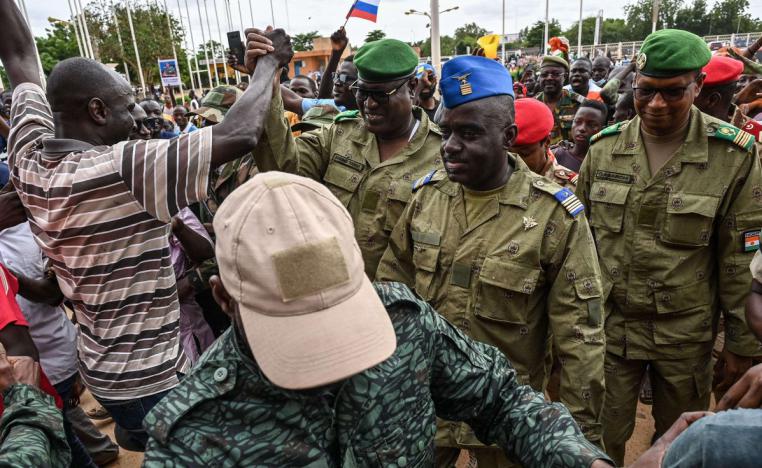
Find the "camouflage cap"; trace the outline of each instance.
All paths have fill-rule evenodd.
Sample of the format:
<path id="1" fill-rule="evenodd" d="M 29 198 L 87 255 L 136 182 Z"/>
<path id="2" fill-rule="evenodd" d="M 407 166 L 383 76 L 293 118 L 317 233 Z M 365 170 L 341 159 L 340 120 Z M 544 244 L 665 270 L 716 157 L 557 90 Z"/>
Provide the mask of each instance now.
<path id="1" fill-rule="evenodd" d="M 228 111 L 236 101 L 243 93 L 240 89 L 234 86 L 223 85 L 213 89 L 201 100 L 200 107 L 188 115 L 198 115 L 214 123 L 220 123 Z"/>
<path id="2" fill-rule="evenodd" d="M 309 131 L 330 125 L 334 122 L 334 119 L 339 112 L 336 108 L 329 106 L 316 106 L 311 108 L 302 116 L 301 121 L 291 126 L 292 131 Z"/>

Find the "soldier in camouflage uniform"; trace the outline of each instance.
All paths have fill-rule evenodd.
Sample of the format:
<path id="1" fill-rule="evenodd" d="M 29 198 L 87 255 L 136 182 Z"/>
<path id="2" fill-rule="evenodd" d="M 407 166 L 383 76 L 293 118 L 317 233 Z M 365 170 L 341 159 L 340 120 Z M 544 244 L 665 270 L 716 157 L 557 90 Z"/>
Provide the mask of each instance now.
<path id="1" fill-rule="evenodd" d="M 217 299 L 235 323 L 203 356 L 195 368 L 144 420 L 151 437 L 144 459 L 144 467 L 191 466 L 311 466 L 316 467 L 431 466 L 434 456 L 435 415 L 468 422 L 482 440 L 497 443 L 511 458 L 529 467 L 608 467 L 609 458 L 585 438 L 566 409 L 561 404 L 545 402 L 542 395 L 521 384 L 509 362 L 496 348 L 475 342 L 447 322 L 406 287 L 396 283 L 371 284 L 367 278 L 349 214 L 324 186 L 312 180 L 281 173 L 260 174 L 233 193 L 220 209 L 214 222 L 218 236 L 217 250 L 222 278 L 211 281 Z"/>
<path id="2" fill-rule="evenodd" d="M 582 207 L 572 192 L 530 171 L 521 159 L 505 151 L 516 135 L 510 74 L 497 62 L 481 57 L 463 57 L 450 60 L 443 68 L 441 87 L 445 111 L 440 122 L 444 137 L 442 153 L 446 171 L 434 171 L 413 185 L 416 192 L 391 236 L 389 247 L 380 262 L 377 278 L 382 281 L 399 281 L 408 285 L 454 325 L 474 339 L 496 346 L 509 358 L 521 382 L 542 392 L 547 375 L 545 367 L 549 333 L 553 332 L 553 344 L 562 363 L 561 401 L 568 407 L 589 440 L 601 441 L 600 412 L 604 393 L 603 376 L 604 347 L 601 278 L 590 231 Z M 438 466 L 452 466 L 460 448 L 472 448 L 480 467 L 505 466 L 509 463 L 495 448 L 485 448 L 466 424 L 441 423 L 437 437 Z M 462 88 L 465 73 L 470 88 Z"/>
<path id="3" fill-rule="evenodd" d="M 515 107 L 515 123 L 518 129 L 518 135 L 509 149 L 513 153 L 518 154 L 531 170 L 537 174 L 543 175 L 563 187 L 567 187 L 573 191 L 576 187 L 578 174 L 559 163 L 554 155 L 550 150 L 550 134 L 554 125 L 554 117 L 550 110 L 543 104 L 535 99 L 529 98 L 516 100 Z"/>
<path id="4" fill-rule="evenodd" d="M 68 467 L 71 460 L 71 453 L 65 437 L 62 414 L 55 406 L 52 397 L 34 387 L 23 384 L 16 384 L 4 390 L 4 408 L 0 430 L 3 437 L 0 447 L 0 466 L 15 467 Z"/>
<path id="5" fill-rule="evenodd" d="M 554 115 L 554 125 L 551 134 L 551 144 L 555 144 L 563 140 L 571 140 L 571 130 L 574 117 L 579 107 L 584 101 L 585 97 L 571 90 L 564 89 L 563 86 L 569 71 L 569 65 L 563 58 L 554 56 L 544 56 L 541 65 L 539 79 L 541 91 L 534 98 L 547 105 Z"/>
<path id="6" fill-rule="evenodd" d="M 762 225 L 762 170 L 750 136 L 725 122 L 702 113 L 691 104 L 703 85 L 700 70 L 712 57 L 705 42 L 686 31 L 662 30 L 648 36 L 638 57 L 634 91 L 637 118 L 608 128 L 595 136 L 582 167 L 577 192 L 590 213 L 590 223 L 598 250 L 608 296 L 606 327 L 606 396 L 603 413 L 605 447 L 620 465 L 623 461 L 625 444 L 634 427 L 639 382 L 650 365 L 656 433 L 662 435 L 682 411 L 706 409 L 709 405 L 712 345 L 720 315 L 724 315 L 726 330 L 724 357 L 726 364 L 741 374 L 751 362 L 749 357 L 760 354 L 760 346 L 749 331 L 744 318 L 744 304 L 750 285 L 749 264 L 759 245 L 759 230 Z"/>
<path id="7" fill-rule="evenodd" d="M 323 182 L 349 211 L 355 222 L 356 234 L 366 265 L 366 273 L 373 279 L 379 261 L 388 243 L 388 237 L 411 196 L 410 187 L 413 181 L 441 165 L 439 154 L 441 135 L 438 128 L 421 109 L 413 106 L 411 95 L 416 83 L 414 75 L 419 58 L 407 44 L 393 39 L 385 39 L 366 44 L 356 53 L 354 61 L 359 77 L 354 89 L 360 110 L 341 113 L 333 125 L 294 138 L 283 116 L 282 102 L 277 92 L 273 100 L 264 135 L 254 154 L 260 170 L 276 170 L 298 174 Z"/>

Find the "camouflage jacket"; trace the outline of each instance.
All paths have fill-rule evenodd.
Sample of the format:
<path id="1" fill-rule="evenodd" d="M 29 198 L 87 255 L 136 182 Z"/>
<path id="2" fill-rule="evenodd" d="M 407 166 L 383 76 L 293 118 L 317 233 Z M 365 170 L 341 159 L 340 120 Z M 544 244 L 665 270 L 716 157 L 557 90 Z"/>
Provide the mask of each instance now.
<path id="1" fill-rule="evenodd" d="M 0 424 L 0 467 L 68 467 L 71 459 L 70 450 L 64 433 L 62 413 L 55 407 L 52 397 L 31 386 L 16 383 L 4 392 L 4 410 Z"/>
<path id="2" fill-rule="evenodd" d="M 527 466 L 577 467 L 590 465 L 595 459 L 609 459 L 584 437 L 566 409 L 558 403 L 546 403 L 542 395 L 518 383 L 514 369 L 497 349 L 471 340 L 439 316 L 432 308 L 399 283 L 378 283 L 375 287 L 391 318 L 397 334 L 397 351 L 386 361 L 335 386 L 298 392 L 275 387 L 264 376 L 232 327 L 208 350 L 188 376 L 146 416 L 144 423 L 150 437 L 144 461 L 145 467 L 192 466 L 308 466 L 313 467 L 434 466 L 435 415 L 468 422 L 484 441 L 497 443 L 515 460 Z"/>
<path id="3" fill-rule="evenodd" d="M 466 201 L 462 186 L 449 180 L 441 169 L 433 175 L 428 185 L 419 187 L 393 233 L 376 275 L 379 280 L 401 282 L 409 286 L 449 321 L 474 339 L 495 346 L 509 358 L 521 382 L 543 392 L 547 378 L 546 360 L 549 336 L 553 334 L 553 346 L 562 364 L 560 400 L 571 412 L 589 440 L 599 442 L 601 435 L 600 415 L 604 394 L 604 317 L 601 275 L 589 227 L 581 205 L 568 188 L 562 188 L 530 170 L 519 157 L 509 153 L 508 157 L 515 168 L 507 183 L 478 218 L 469 222 L 466 216 Z M 441 428 L 437 438 L 437 445 L 464 447 L 479 444 L 467 427 Z"/>
<path id="4" fill-rule="evenodd" d="M 657 173 L 651 175 L 645 147 L 641 139 L 639 117 L 605 129 L 591 139 L 591 146 L 582 166 L 576 193 L 588 209 L 591 229 L 596 242 L 610 309 L 605 322 L 607 351 L 629 359 L 677 359 L 711 352 L 719 314 L 724 314 L 726 329 L 726 346 L 730 352 L 746 356 L 758 356 L 762 349 L 745 322 L 745 303 L 751 281 L 749 266 L 755 251 L 759 249 L 760 229 L 762 225 L 762 172 L 752 136 L 720 120 L 702 113 L 693 107 L 684 143 Z M 695 376 L 698 382 L 709 381 L 711 372 Z"/>
<path id="5" fill-rule="evenodd" d="M 380 259 L 388 243 L 388 237 L 411 196 L 410 188 L 413 181 L 442 165 L 440 156 L 441 132 L 420 108 L 414 108 L 413 113 L 420 123 L 408 144 L 393 158 L 381 162 L 376 137 L 366 129 L 363 120 L 354 112 L 339 114 L 334 124 L 306 133 L 295 139 L 284 117 L 280 92 L 273 97 L 261 141 L 253 153 L 260 170 L 277 170 L 296 174 L 316 180 L 326 185 L 348 210 L 353 219 L 356 237 L 366 266 L 366 274 L 373 279 Z"/>
<path id="6" fill-rule="evenodd" d="M 208 199 L 204 202 L 197 205 L 194 212 L 213 238 L 214 234 L 212 221 L 217 210 L 222 203 L 235 189 L 249 180 L 257 174 L 258 170 L 253 157 L 250 153 L 242 157 L 221 166 L 211 174 L 208 191 Z M 202 263 L 193 270 L 189 272 L 187 276 L 197 293 L 209 288 L 209 280 L 211 276 L 219 274 L 218 266 L 215 257 Z"/>
<path id="7" fill-rule="evenodd" d="M 563 140 L 571 141 L 571 129 L 575 114 L 582 103 L 585 99 L 585 97 L 570 90 L 562 89 L 562 95 L 553 110 L 554 118 L 554 126 L 551 132 L 551 144 L 557 143 Z M 542 91 L 534 97 L 542 102 L 547 104 Z"/>

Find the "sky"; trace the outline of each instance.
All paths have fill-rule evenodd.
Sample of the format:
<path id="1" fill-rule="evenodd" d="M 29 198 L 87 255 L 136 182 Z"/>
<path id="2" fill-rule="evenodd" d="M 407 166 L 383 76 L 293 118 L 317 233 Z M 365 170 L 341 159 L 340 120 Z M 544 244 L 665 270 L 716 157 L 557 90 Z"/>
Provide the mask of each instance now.
<path id="1" fill-rule="evenodd" d="M 247 28 L 252 22 L 258 27 L 272 23 L 271 2 L 274 7 L 275 24 L 293 34 L 317 30 L 321 35 L 328 35 L 342 25 L 353 0 L 206 0 L 209 10 L 212 36 L 219 41 L 226 30 L 224 8 L 225 2 L 230 4 L 234 29 L 240 29 L 242 24 Z M 391 37 L 407 41 L 421 40 L 428 37 L 427 17 L 415 15 L 404 15 L 405 11 L 412 9 L 428 11 L 430 4 L 429 0 L 380 0 L 378 24 L 355 18 L 349 20 L 347 31 L 351 44 L 361 45 L 366 34 L 373 29 L 382 29 Z M 439 0 L 441 11 L 458 5 L 459 9 L 440 16 L 441 34 L 452 34 L 457 27 L 469 22 L 474 22 L 491 32 L 500 33 L 502 26 L 502 4 L 500 0 Z M 516 33 L 524 27 L 544 18 L 546 4 L 539 0 L 506 0 L 506 33 Z M 25 0 L 34 35 L 43 35 L 48 24 L 47 18 L 52 16 L 63 19 L 69 17 L 68 0 Z M 583 17 L 594 16 L 602 9 L 604 17 L 623 17 L 627 0 L 583 0 Z M 574 0 L 550 0 L 550 16 L 559 20 L 564 28 L 569 26 L 579 18 L 579 2 Z M 197 45 L 201 43 L 201 31 L 196 3 L 201 2 L 203 12 L 203 0 L 180 0 L 183 20 L 187 29 L 188 19 L 185 8 L 186 1 L 190 9 L 190 19 Z M 762 0 L 750 0 L 750 10 L 754 16 L 762 16 Z M 216 3 L 220 16 L 222 36 L 216 27 L 212 8 Z M 173 14 L 178 15 L 178 0 L 166 0 L 168 7 Z M 78 0 L 87 5 L 88 0 Z M 163 3 L 164 0 L 148 0 Z M 242 11 L 238 15 L 239 4 Z"/>

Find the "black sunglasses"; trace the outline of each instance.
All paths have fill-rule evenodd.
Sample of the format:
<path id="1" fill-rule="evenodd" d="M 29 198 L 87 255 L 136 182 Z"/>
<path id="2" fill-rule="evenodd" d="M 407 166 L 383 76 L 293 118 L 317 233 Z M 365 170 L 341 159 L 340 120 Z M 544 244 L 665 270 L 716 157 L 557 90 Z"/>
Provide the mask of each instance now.
<path id="1" fill-rule="evenodd" d="M 388 104 L 390 98 L 400 90 L 404 86 L 409 82 L 406 80 L 390 91 L 378 90 L 371 90 L 359 87 L 355 82 L 350 88 L 353 92 L 357 101 L 362 102 L 366 101 L 371 96 L 375 102 L 381 105 Z"/>
<path id="2" fill-rule="evenodd" d="M 658 92 L 666 102 L 676 102 L 682 99 L 686 90 L 693 84 L 698 81 L 699 77 L 698 77 L 686 86 L 682 87 L 657 88 L 639 87 L 633 86 L 633 98 L 639 101 L 649 101 L 653 99 Z"/>
<path id="3" fill-rule="evenodd" d="M 150 117 L 152 118 L 147 118 L 143 119 L 141 123 L 147 128 L 150 130 L 153 130 L 159 127 L 160 121 L 163 119 L 156 117 Z"/>
<path id="4" fill-rule="evenodd" d="M 343 73 L 339 74 L 339 73 L 334 72 L 330 75 L 333 82 L 337 84 L 341 84 L 345 86 L 348 84 L 354 83 L 357 79 L 357 77 L 347 74 Z"/>

